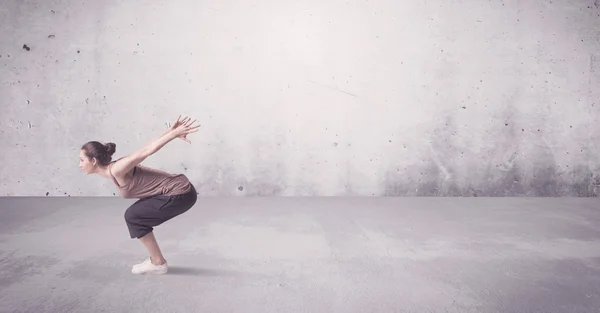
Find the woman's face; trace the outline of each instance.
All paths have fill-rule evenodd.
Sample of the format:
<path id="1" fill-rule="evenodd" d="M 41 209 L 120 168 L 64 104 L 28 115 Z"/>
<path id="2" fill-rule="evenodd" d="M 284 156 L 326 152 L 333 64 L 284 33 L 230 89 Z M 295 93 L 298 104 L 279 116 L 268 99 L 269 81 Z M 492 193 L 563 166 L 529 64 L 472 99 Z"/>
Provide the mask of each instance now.
<path id="1" fill-rule="evenodd" d="M 93 173 L 95 169 L 95 165 L 90 158 L 87 157 L 84 150 L 80 150 L 80 160 L 79 167 L 87 174 Z"/>

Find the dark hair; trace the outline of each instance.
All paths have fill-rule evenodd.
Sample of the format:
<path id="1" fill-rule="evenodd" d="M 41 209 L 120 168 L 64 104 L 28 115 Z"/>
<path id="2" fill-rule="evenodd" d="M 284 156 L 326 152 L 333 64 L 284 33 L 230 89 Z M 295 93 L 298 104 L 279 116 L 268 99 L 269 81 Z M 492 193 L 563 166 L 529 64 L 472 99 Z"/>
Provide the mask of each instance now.
<path id="1" fill-rule="evenodd" d="M 90 141 L 82 146 L 81 149 L 85 151 L 85 155 L 91 159 L 96 158 L 101 165 L 108 165 L 111 161 L 112 156 L 116 150 L 116 144 L 111 142 L 104 144 L 97 141 Z"/>

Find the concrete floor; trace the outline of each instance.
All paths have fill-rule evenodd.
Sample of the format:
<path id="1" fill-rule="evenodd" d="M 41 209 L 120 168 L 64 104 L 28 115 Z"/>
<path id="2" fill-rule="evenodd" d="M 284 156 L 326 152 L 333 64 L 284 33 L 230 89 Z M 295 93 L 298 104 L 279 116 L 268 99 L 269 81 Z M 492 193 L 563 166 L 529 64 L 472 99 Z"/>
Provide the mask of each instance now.
<path id="1" fill-rule="evenodd" d="M 158 227 L 155 232 L 170 265 L 170 273 L 163 276 L 137 276 L 130 273 L 131 265 L 146 258 L 144 247 L 136 240 L 130 239 L 123 218 L 124 210 L 135 201 L 116 198 L 0 198 L 0 311 L 6 312 L 348 312 L 600 312 L 600 204 L 598 199 L 588 198 L 203 198 L 187 213 Z"/>

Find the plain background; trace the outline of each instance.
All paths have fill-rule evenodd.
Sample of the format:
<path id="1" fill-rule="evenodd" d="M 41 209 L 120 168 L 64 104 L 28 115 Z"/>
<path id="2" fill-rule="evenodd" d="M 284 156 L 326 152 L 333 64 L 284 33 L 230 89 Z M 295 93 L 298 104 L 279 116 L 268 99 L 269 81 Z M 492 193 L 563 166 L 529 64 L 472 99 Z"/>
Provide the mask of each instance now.
<path id="1" fill-rule="evenodd" d="M 182 113 L 198 119 L 202 125 L 201 131 L 190 136 L 191 145 L 176 139 L 143 164 L 188 176 L 202 196 L 562 196 L 598 196 L 599 191 L 600 43 L 600 10 L 598 1 L 296 1 L 22 1 L 10 0 L 0 3 L 0 125 L 2 144 L 0 175 L 0 196 L 114 196 L 117 188 L 110 180 L 83 174 L 78 166 L 80 147 L 89 140 L 117 143 L 116 159 L 138 149 L 156 137 Z"/>

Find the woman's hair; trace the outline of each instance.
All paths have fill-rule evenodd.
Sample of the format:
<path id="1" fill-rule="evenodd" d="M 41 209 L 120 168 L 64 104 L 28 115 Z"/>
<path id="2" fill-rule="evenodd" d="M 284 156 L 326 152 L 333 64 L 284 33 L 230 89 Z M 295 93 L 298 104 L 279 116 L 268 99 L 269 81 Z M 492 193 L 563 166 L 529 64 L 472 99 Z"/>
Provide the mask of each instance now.
<path id="1" fill-rule="evenodd" d="M 91 141 L 83 145 L 81 149 L 85 151 L 85 155 L 89 157 L 90 159 L 95 158 L 98 160 L 101 165 L 108 165 L 111 161 L 112 156 L 116 150 L 116 144 L 110 142 L 105 144 L 95 141 Z"/>

